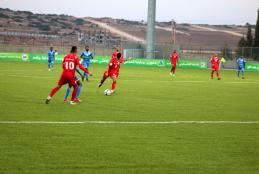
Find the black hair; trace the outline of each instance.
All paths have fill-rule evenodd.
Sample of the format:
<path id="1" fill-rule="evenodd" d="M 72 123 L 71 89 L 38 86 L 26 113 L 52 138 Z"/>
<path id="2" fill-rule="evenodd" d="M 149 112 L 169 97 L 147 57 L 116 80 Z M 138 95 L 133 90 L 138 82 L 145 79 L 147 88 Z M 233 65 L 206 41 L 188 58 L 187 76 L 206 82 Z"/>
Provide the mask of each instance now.
<path id="1" fill-rule="evenodd" d="M 117 59 L 121 58 L 121 53 L 117 53 Z"/>
<path id="2" fill-rule="evenodd" d="M 76 46 L 72 46 L 70 53 L 75 53 L 77 51 L 77 47 Z"/>

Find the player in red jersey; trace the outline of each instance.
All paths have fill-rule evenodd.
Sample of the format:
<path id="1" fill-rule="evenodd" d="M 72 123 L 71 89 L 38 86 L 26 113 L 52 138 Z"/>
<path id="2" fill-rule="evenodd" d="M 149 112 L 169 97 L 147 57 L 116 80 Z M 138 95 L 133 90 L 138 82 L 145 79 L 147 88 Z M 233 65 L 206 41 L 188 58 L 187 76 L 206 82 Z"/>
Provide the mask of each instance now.
<path id="1" fill-rule="evenodd" d="M 92 73 L 88 71 L 88 69 L 83 67 L 81 63 L 80 64 L 80 60 L 77 56 L 77 47 L 75 46 L 73 46 L 71 50 L 70 54 L 66 55 L 63 60 L 62 67 L 63 67 L 63 71 L 61 75 L 60 79 L 57 86 L 51 90 L 51 91 L 48 97 L 47 98 L 45 103 L 48 104 L 56 92 L 64 85 L 68 83 L 70 87 L 72 87 L 74 88 L 71 99 L 70 104 L 76 104 L 75 99 L 77 91 L 78 83 L 77 85 L 75 74 L 76 67 L 79 66 L 79 68 L 90 75 L 92 75 Z"/>
<path id="2" fill-rule="evenodd" d="M 214 54 L 210 60 L 211 66 L 211 79 L 213 79 L 214 73 L 215 72 L 216 72 L 217 78 L 219 81 L 221 79 L 219 75 L 219 67 L 220 61 L 217 55 L 218 54 Z"/>
<path id="3" fill-rule="evenodd" d="M 114 93 L 115 90 L 118 77 L 119 76 L 120 64 L 126 61 L 122 56 L 122 53 L 118 50 L 116 50 L 112 55 L 112 57 L 109 62 L 107 70 L 104 73 L 102 79 L 99 85 L 100 88 L 108 77 L 109 77 L 113 80 L 111 92 Z"/>
<path id="4" fill-rule="evenodd" d="M 171 65 L 172 67 L 171 68 L 170 75 L 175 76 L 176 68 L 178 61 L 179 58 L 177 53 L 175 49 L 174 51 L 171 55 L 170 57 L 171 59 Z"/>

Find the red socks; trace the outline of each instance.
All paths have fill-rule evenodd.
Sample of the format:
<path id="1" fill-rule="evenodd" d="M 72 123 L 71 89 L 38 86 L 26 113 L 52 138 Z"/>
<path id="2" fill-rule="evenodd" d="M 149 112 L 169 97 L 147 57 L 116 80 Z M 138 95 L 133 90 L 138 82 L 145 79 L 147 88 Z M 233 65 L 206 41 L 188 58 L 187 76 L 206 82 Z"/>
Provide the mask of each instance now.
<path id="1" fill-rule="evenodd" d="M 175 74 L 176 68 L 176 66 L 172 66 L 171 71 L 171 73 Z"/>
<path id="2" fill-rule="evenodd" d="M 76 97 L 77 89 L 78 91 L 78 86 L 74 86 L 74 88 L 72 94 L 71 101 L 74 101 Z"/>
<path id="3" fill-rule="evenodd" d="M 211 71 L 211 79 L 213 79 L 214 73 L 214 71 Z"/>
<path id="4" fill-rule="evenodd" d="M 214 71 L 211 71 L 211 79 L 213 79 L 214 75 Z M 219 73 L 220 72 L 216 71 L 217 78 L 219 79 L 220 77 L 219 78 Z"/>
<path id="5" fill-rule="evenodd" d="M 105 83 L 104 82 L 107 78 L 109 76 L 105 75 L 107 74 L 107 71 L 105 71 L 102 78 L 101 83 Z"/>
<path id="6" fill-rule="evenodd" d="M 115 90 L 117 81 L 113 81 L 112 86 L 112 90 L 114 91 Z"/>
<path id="7" fill-rule="evenodd" d="M 52 89 L 50 95 L 48 96 L 53 97 L 55 94 L 59 89 L 59 87 L 56 87 Z"/>

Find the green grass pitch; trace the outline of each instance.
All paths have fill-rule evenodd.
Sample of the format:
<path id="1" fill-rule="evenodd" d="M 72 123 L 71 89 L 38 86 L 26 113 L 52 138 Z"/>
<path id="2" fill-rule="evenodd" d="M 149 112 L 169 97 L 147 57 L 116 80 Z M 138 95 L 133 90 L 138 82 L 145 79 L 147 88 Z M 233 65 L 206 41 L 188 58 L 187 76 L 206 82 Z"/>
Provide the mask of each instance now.
<path id="1" fill-rule="evenodd" d="M 259 170 L 259 124 L 6 124 L 0 123 L 0 174 L 35 174 L 44 173 L 48 174 L 97 173 L 137 173 L 141 174 L 160 173 L 189 173 L 206 174 L 210 173 L 247 174 L 257 174 Z M 238 79 L 234 71 L 221 71 L 222 81 L 211 80 L 209 70 L 178 69 L 176 77 L 172 78 L 169 74 L 169 69 L 163 68 L 151 68 L 122 66 L 117 86 L 116 94 L 112 96 L 104 96 L 103 91 L 111 86 L 111 80 L 107 81 L 100 90 L 97 86 L 105 66 L 92 65 L 91 70 L 95 76 L 90 77 L 90 82 L 84 82 L 81 97 L 83 102 L 73 106 L 63 102 L 66 87 L 62 88 L 54 97 L 49 106 L 44 103 L 45 99 L 58 80 L 61 72 L 61 66 L 56 64 L 55 71 L 47 72 L 47 64 L 0 62 L 0 122 L 7 121 L 48 121 L 61 122 L 96 121 L 155 122 L 180 121 L 259 121 L 259 73 L 247 72 L 245 80 Z"/>

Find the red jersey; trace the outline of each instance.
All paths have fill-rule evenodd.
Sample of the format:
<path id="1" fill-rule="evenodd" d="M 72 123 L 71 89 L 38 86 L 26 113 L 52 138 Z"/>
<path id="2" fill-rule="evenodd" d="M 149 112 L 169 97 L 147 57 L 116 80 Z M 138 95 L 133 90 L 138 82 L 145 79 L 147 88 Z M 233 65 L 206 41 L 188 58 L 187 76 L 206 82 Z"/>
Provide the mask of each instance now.
<path id="1" fill-rule="evenodd" d="M 108 66 L 109 66 L 108 71 L 109 74 L 113 73 L 114 74 L 119 74 L 120 66 L 120 64 L 124 62 L 126 60 L 122 57 L 119 59 L 115 58 L 111 58 L 111 59 Z"/>
<path id="2" fill-rule="evenodd" d="M 214 56 L 216 57 L 212 57 L 210 60 L 211 66 L 214 67 L 219 67 L 220 61 L 218 58 L 219 57 Z"/>
<path id="3" fill-rule="evenodd" d="M 171 62 L 172 64 L 176 64 L 178 61 L 178 54 L 176 53 L 172 53 L 171 56 Z"/>
<path id="4" fill-rule="evenodd" d="M 80 62 L 80 59 L 75 55 L 77 54 L 69 54 L 64 57 L 62 65 L 63 69 L 62 75 L 69 77 L 74 77 L 75 72 L 77 65 L 78 65 L 80 69 L 81 69 L 87 73 L 88 73 L 88 69 L 84 68 Z"/>

